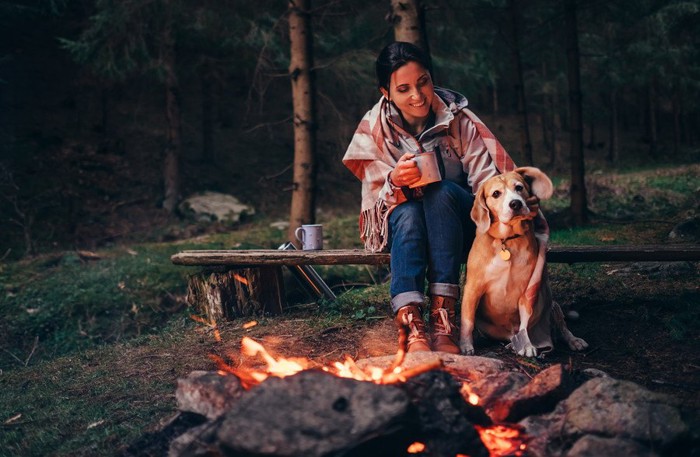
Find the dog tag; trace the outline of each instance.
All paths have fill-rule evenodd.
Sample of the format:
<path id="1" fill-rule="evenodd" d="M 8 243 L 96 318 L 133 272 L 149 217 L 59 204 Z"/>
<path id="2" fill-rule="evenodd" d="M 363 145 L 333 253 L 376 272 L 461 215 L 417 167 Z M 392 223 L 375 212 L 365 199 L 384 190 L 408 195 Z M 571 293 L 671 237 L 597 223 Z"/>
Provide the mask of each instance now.
<path id="1" fill-rule="evenodd" d="M 502 260 L 507 261 L 511 258 L 511 252 L 504 248 L 503 247 L 501 251 L 499 254 Z"/>

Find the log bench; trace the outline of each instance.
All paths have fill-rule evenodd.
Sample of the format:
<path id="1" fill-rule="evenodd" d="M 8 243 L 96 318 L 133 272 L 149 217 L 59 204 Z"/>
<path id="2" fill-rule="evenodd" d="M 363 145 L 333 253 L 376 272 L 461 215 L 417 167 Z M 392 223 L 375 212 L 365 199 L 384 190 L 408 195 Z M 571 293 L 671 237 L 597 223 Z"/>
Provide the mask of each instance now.
<path id="1" fill-rule="evenodd" d="M 175 265 L 203 267 L 201 271 L 190 276 L 188 284 L 187 301 L 212 322 L 263 313 L 276 314 L 281 313 L 285 305 L 285 295 L 282 266 L 300 270 L 296 272 L 316 274 L 313 269 L 301 270 L 302 266 L 323 265 L 388 265 L 390 260 L 389 253 L 373 253 L 358 249 L 334 249 L 315 251 L 283 250 L 190 250 L 177 253 L 170 258 Z M 670 245 L 550 246 L 547 255 L 547 262 L 554 263 L 667 261 L 700 261 L 700 245 Z M 318 295 L 322 296 L 323 290 L 317 290 Z"/>

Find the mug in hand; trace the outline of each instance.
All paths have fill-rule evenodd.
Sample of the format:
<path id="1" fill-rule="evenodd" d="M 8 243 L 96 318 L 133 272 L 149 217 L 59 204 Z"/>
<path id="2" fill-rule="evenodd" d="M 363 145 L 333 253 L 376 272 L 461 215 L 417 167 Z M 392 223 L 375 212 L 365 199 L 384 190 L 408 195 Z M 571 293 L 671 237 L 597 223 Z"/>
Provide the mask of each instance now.
<path id="1" fill-rule="evenodd" d="M 411 160 L 415 161 L 421 173 L 421 178 L 416 182 L 408 186 L 411 188 L 421 187 L 431 183 L 439 181 L 442 179 L 440 173 L 437 159 L 434 152 L 424 152 L 415 155 Z"/>
<path id="2" fill-rule="evenodd" d="M 296 237 L 302 245 L 302 250 L 319 250 L 323 249 L 323 241 L 322 224 L 305 224 L 295 230 L 295 235 Z"/>

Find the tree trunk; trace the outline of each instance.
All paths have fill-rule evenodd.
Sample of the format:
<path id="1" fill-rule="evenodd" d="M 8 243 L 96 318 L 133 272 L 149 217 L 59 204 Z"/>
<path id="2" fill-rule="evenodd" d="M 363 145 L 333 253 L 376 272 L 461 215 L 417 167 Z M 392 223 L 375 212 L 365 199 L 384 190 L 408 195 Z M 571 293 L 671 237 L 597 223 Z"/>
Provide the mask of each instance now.
<path id="1" fill-rule="evenodd" d="M 205 270 L 189 277 L 187 299 L 188 304 L 196 309 L 198 313 L 206 316 L 207 321 L 213 324 L 225 320 L 232 320 L 239 317 L 261 316 L 271 314 L 280 314 L 285 306 L 285 293 L 281 268 L 277 266 L 242 268 L 231 270 Z"/>
<path id="2" fill-rule="evenodd" d="M 541 124 L 542 146 L 545 152 L 551 157 L 552 146 L 550 140 L 549 132 L 552 126 L 550 122 L 551 118 L 549 111 L 550 104 L 549 101 L 551 94 L 543 90 L 541 104 L 541 115 L 540 113 Z M 543 60 L 542 65 L 542 70 L 541 77 L 543 81 L 547 81 L 547 75 L 548 73 L 546 64 Z"/>
<path id="3" fill-rule="evenodd" d="M 609 139 L 608 162 L 615 164 L 617 164 L 619 160 L 619 139 L 618 116 L 618 103 L 617 90 L 616 88 L 612 88 L 609 94 L 610 111 L 609 124 Z"/>
<path id="4" fill-rule="evenodd" d="M 551 127 L 549 131 L 551 136 L 549 141 L 551 145 L 549 164 L 552 169 L 555 169 L 561 161 L 560 159 L 561 155 L 561 142 L 558 134 L 561 129 L 561 117 L 559 111 L 559 95 L 554 84 L 554 92 L 548 96 L 550 118 L 549 122 Z"/>
<path id="5" fill-rule="evenodd" d="M 499 114 L 499 97 L 497 83 L 496 81 L 493 81 L 491 88 L 492 90 L 492 104 L 493 114 L 495 115 Z"/>
<path id="6" fill-rule="evenodd" d="M 649 84 L 648 88 L 649 128 L 649 138 L 650 144 L 649 148 L 650 156 L 653 158 L 656 154 L 658 140 L 657 129 L 657 123 L 656 108 L 657 104 L 656 99 L 656 79 L 654 78 Z"/>
<path id="7" fill-rule="evenodd" d="M 674 136 L 674 153 L 677 157 L 680 151 L 681 137 L 681 104 L 679 91 L 677 85 L 674 85 L 672 102 L 673 114 Z"/>
<path id="8" fill-rule="evenodd" d="M 570 119 L 569 119 L 571 159 L 571 208 L 574 224 L 578 226 L 584 225 L 587 221 L 587 200 L 585 182 L 585 169 L 583 149 L 583 139 L 582 110 L 580 80 L 580 63 L 576 11 L 576 0 L 565 0 L 565 29 L 567 45 L 567 67 L 569 90 Z"/>
<path id="9" fill-rule="evenodd" d="M 163 208 L 170 212 L 174 211 L 180 199 L 180 166 L 181 144 L 181 113 L 179 97 L 179 86 L 175 68 L 175 57 L 174 38 L 172 28 L 172 18 L 168 17 L 163 33 L 163 44 L 161 51 L 163 69 L 165 76 L 167 134 L 164 163 L 164 195 Z M 172 8 L 166 3 L 164 10 L 170 14 Z"/>
<path id="10" fill-rule="evenodd" d="M 393 26 L 395 41 L 409 42 L 423 49 L 429 56 L 430 52 L 427 39 L 425 32 L 424 11 L 418 0 L 391 0 L 391 9 L 390 20 Z"/>
<path id="11" fill-rule="evenodd" d="M 216 153 L 214 146 L 214 106 L 212 69 L 210 64 L 204 64 L 201 68 L 200 74 L 201 82 L 201 99 L 202 121 L 202 139 L 201 161 L 216 164 L 217 160 Z"/>
<path id="12" fill-rule="evenodd" d="M 518 0 L 509 0 L 509 11 L 511 26 L 511 42 L 512 48 L 511 53 L 515 72 L 517 104 L 517 111 L 520 121 L 520 137 L 521 149 L 523 153 L 523 159 L 526 165 L 533 165 L 533 156 L 529 128 L 529 124 L 525 94 L 523 72 L 521 55 L 519 45 L 518 23 L 520 19 L 518 4 Z"/>
<path id="13" fill-rule="evenodd" d="M 295 229 L 303 224 L 313 223 L 315 219 L 315 207 L 316 167 L 315 160 L 316 134 L 315 93 L 313 63 L 313 40 L 309 13 L 310 9 L 310 0 L 289 0 L 290 65 L 289 70 L 292 88 L 294 136 L 294 156 L 293 187 L 288 238 L 296 244 Z"/>

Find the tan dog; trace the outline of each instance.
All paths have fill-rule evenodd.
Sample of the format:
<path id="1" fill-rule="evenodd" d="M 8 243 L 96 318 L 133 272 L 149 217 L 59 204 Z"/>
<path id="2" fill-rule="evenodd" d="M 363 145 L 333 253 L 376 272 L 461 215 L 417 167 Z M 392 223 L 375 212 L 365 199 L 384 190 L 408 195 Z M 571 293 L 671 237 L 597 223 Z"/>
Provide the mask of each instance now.
<path id="1" fill-rule="evenodd" d="M 477 227 L 476 236 L 468 257 L 466 282 L 461 305 L 461 321 L 460 348 L 463 354 L 474 354 L 473 333 L 475 327 L 489 337 L 500 340 L 510 340 L 512 349 L 518 354 L 530 357 L 537 356 L 538 350 L 545 351 L 553 348 L 550 323 L 553 317 L 554 325 L 572 350 L 581 350 L 589 346 L 585 341 L 574 336 L 567 328 L 561 308 L 552 299 L 544 261 L 547 234 L 535 234 L 533 219 L 538 215 L 538 210 L 531 211 L 527 203 L 551 197 L 553 190 L 552 181 L 540 170 L 533 167 L 521 167 L 512 172 L 493 177 L 482 184 L 477 193 L 471 215 Z M 528 297 L 527 290 L 532 295 L 537 288 L 528 288 L 532 277 L 535 284 L 539 279 L 539 291 L 535 297 Z"/>

